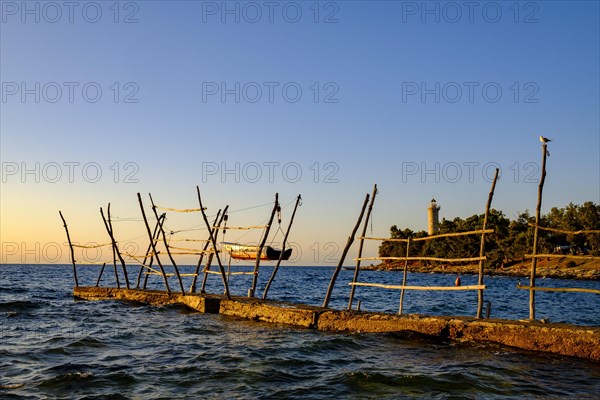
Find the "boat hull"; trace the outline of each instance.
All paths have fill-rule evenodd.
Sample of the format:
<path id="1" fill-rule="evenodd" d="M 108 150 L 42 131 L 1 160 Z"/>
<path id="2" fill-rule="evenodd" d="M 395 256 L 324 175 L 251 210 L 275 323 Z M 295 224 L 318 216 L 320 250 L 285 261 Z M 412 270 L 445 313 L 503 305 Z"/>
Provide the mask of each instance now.
<path id="1" fill-rule="evenodd" d="M 260 248 L 259 246 L 238 244 L 239 243 L 232 243 L 224 242 L 223 245 L 224 250 L 227 251 L 232 258 L 240 260 L 256 260 L 258 252 Z M 269 261 L 278 260 L 281 255 L 281 250 L 277 250 L 269 246 L 264 246 L 260 254 L 260 259 L 262 260 Z M 292 248 L 284 250 L 282 260 L 288 260 L 292 253 Z"/>

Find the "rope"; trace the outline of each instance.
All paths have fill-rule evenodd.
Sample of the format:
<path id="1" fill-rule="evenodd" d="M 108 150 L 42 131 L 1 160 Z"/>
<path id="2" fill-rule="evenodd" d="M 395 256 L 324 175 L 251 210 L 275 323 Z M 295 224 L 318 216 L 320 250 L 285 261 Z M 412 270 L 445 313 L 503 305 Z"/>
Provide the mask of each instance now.
<path id="1" fill-rule="evenodd" d="M 189 248 L 185 248 L 172 246 L 169 246 L 170 249 L 182 250 L 185 251 L 196 252 L 209 253 L 213 253 L 213 251 L 211 250 L 205 250 Z M 172 251 L 171 254 L 174 254 Z"/>
<path id="2" fill-rule="evenodd" d="M 281 225 L 279 225 L 277 230 L 270 243 L 269 244 L 270 247 L 273 243 L 279 232 L 281 232 L 282 235 L 285 236 L 285 234 L 281 228 Z"/>
<path id="3" fill-rule="evenodd" d="M 229 275 L 252 275 L 255 273 L 251 272 L 230 272 L 226 274 Z M 202 271 L 209 274 L 214 274 L 221 275 L 221 272 L 217 271 L 206 270 Z"/>
<path id="4" fill-rule="evenodd" d="M 85 245 L 72 244 L 73 247 L 82 248 L 87 248 L 89 249 L 102 247 L 112 245 L 112 242 L 108 243 L 89 246 Z"/>
<path id="5" fill-rule="evenodd" d="M 206 228 L 203 224 L 199 224 L 193 226 L 176 231 L 171 231 L 172 234 L 183 232 L 194 231 L 199 231 L 206 230 Z M 245 211 L 257 208 L 266 206 L 272 204 L 271 202 L 267 203 L 266 203 L 245 208 L 234 210 L 233 211 L 229 210 L 227 214 Z M 208 215 L 207 217 L 210 218 L 214 218 L 216 214 L 212 215 Z"/>
<path id="6" fill-rule="evenodd" d="M 211 250 L 202 251 L 204 250 L 197 250 L 199 251 L 189 252 L 170 252 L 171 255 L 194 255 L 209 254 L 214 252 Z"/>
<path id="7" fill-rule="evenodd" d="M 169 242 L 210 242 L 210 240 L 202 239 L 170 239 Z"/>
<path id="8" fill-rule="evenodd" d="M 154 256 L 156 255 L 152 252 L 147 253 L 149 254 L 143 256 L 139 255 L 133 255 L 125 253 L 126 256 L 132 259 L 137 261 L 137 259 L 142 259 Z M 139 264 L 143 265 L 142 263 Z"/>
<path id="9" fill-rule="evenodd" d="M 168 211 L 179 212 L 186 213 L 193 212 L 197 212 L 202 210 L 199 208 L 185 209 L 181 209 L 169 208 L 156 205 L 155 204 L 155 208 Z M 206 208 L 203 209 L 206 210 Z"/>
<path id="10" fill-rule="evenodd" d="M 76 263 L 78 263 L 78 266 L 83 265 L 93 265 L 108 264 L 112 264 L 113 262 L 112 260 L 108 261 L 89 262 L 87 261 L 83 263 L 79 264 L 77 260 L 76 259 Z"/>
<path id="11" fill-rule="evenodd" d="M 266 225 L 262 226 L 253 226 L 241 227 L 221 226 L 213 226 L 214 229 L 227 230 L 231 229 L 232 230 L 245 230 L 260 229 L 264 229 L 268 227 L 270 225 Z"/>
<path id="12" fill-rule="evenodd" d="M 269 203 L 266 203 L 258 205 L 245 208 L 241 209 L 234 210 L 232 211 L 228 211 L 228 214 L 244 211 L 256 208 L 267 206 L 272 204 L 272 202 L 267 202 Z"/>

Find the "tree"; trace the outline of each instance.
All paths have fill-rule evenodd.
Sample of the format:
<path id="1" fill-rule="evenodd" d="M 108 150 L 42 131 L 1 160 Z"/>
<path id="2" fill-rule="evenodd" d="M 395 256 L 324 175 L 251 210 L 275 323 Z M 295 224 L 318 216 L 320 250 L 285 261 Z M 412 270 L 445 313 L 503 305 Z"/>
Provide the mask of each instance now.
<path id="1" fill-rule="evenodd" d="M 488 267 L 494 268 L 517 260 L 524 261 L 524 256 L 532 251 L 535 218 L 531 216 L 527 210 L 519 214 L 515 220 L 508 219 L 502 211 L 491 209 L 488 216 L 488 228 L 494 229 L 495 233 L 486 235 L 485 250 Z M 548 214 L 541 217 L 540 226 L 563 230 L 600 230 L 600 206 L 589 201 L 581 205 L 570 203 L 564 208 L 553 207 Z M 480 238 L 476 235 L 443 238 L 427 241 L 420 241 L 411 243 L 410 255 L 449 258 L 475 257 L 479 255 Z M 594 233 L 573 235 L 539 229 L 538 234 L 538 253 L 552 253 L 557 246 L 568 246 L 578 252 L 600 255 L 600 234 Z M 439 234 L 478 230 L 482 228 L 484 215 L 480 214 L 463 219 L 458 217 L 451 220 L 443 219 L 439 225 Z M 406 243 L 383 241 L 379 249 L 379 255 L 387 257 L 403 257 L 406 253 Z M 401 230 L 394 224 L 390 230 L 390 238 L 427 237 L 426 231 L 413 232 L 409 229 Z"/>

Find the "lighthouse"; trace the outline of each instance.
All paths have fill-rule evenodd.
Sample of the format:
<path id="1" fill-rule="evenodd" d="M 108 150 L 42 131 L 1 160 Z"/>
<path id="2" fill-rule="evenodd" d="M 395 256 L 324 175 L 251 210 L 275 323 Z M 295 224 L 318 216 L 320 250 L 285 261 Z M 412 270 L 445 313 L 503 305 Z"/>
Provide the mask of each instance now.
<path id="1" fill-rule="evenodd" d="M 439 212 L 440 208 L 437 204 L 436 200 L 432 199 L 428 207 L 428 234 L 433 235 L 437 233 L 439 229 Z"/>

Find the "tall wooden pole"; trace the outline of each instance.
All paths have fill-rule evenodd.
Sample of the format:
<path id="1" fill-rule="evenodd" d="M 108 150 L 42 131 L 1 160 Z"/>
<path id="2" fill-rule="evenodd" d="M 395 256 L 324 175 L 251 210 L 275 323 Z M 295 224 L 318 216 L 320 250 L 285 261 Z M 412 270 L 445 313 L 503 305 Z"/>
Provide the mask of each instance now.
<path id="1" fill-rule="evenodd" d="M 491 188 L 489 193 L 484 216 L 480 245 L 480 252 L 479 256 L 483 258 L 485 251 L 485 231 L 487 227 L 488 218 L 495 189 L 495 188 L 499 173 L 499 168 L 496 168 Z M 484 293 L 483 289 L 478 289 L 478 304 L 476 318 L 480 319 L 482 313 L 484 298 Z M 484 260 L 479 260 L 478 285 L 481 286 L 483 285 L 484 268 Z"/>
<path id="2" fill-rule="evenodd" d="M 152 209 L 159 226 L 159 229 L 161 233 L 163 238 L 163 242 L 169 258 L 173 266 L 182 294 L 186 293 L 185 292 L 182 281 L 180 273 L 175 261 L 172 256 L 163 226 L 162 221 L 160 221 L 158 214 L 156 210 L 156 207 L 153 201 L 151 194 L 149 192 L 149 196 L 151 203 Z"/>
<path id="3" fill-rule="evenodd" d="M 377 193 L 377 186 L 375 183 L 373 190 L 371 198 L 363 226 L 363 228 L 357 258 L 358 258 L 355 269 L 353 279 L 353 283 L 357 283 L 360 267 L 361 262 L 360 257 L 361 259 L 364 243 L 364 238 L 366 234 L 371 213 L 372 213 L 373 206 Z M 350 294 L 348 306 L 348 310 L 351 310 L 356 287 L 357 286 L 352 285 L 350 290 Z"/>
<path id="4" fill-rule="evenodd" d="M 154 239 L 148 223 L 140 193 L 137 193 L 138 200 L 142 214 L 145 224 L 147 233 L 149 238 L 153 253 L 156 257 L 157 262 L 160 268 L 165 283 L 166 289 L 169 295 L 171 294 L 170 288 L 168 282 L 167 276 L 165 272 L 164 268 L 161 262 L 156 248 Z"/>
<path id="5" fill-rule="evenodd" d="M 247 297 L 254 297 L 255 292 L 258 279 L 258 276 L 260 261 L 261 254 L 268 237 L 273 220 L 276 212 L 279 206 L 278 197 L 278 192 L 275 195 L 275 201 L 274 205 L 268 224 L 266 228 L 258 250 L 254 268 L 253 272 L 253 276 L 252 285 L 250 290 Z"/>
<path id="6" fill-rule="evenodd" d="M 367 205 L 369 201 L 370 195 L 367 193 L 363 204 L 359 218 L 356 223 L 351 234 L 348 238 L 347 242 L 337 266 L 333 274 L 323 303 L 323 307 L 328 307 L 328 306 L 335 282 L 345 260 L 345 258 L 354 240 L 357 231 L 363 218 Z"/>
<path id="7" fill-rule="evenodd" d="M 530 301 L 529 305 L 530 313 L 530 320 L 535 320 L 535 290 L 533 290 L 535 284 L 537 260 L 535 256 L 537 254 L 538 240 L 538 229 L 540 221 L 543 188 L 546 176 L 547 143 L 542 143 L 542 150 L 543 155 L 542 162 L 542 168 L 540 182 L 538 188 L 538 198 L 536 210 L 533 245 L 532 254 L 533 255 L 531 267 L 530 280 Z"/>
<path id="8" fill-rule="evenodd" d="M 197 279 L 204 256 L 204 255 L 208 248 L 211 243 L 210 238 L 204 243 L 203 250 L 199 258 L 194 274 L 192 283 L 190 289 L 190 293 L 196 292 Z M 228 204 L 223 211 L 223 214 L 221 214 L 221 210 L 219 210 L 216 216 L 211 229 L 214 235 L 217 230 L 216 226 L 220 226 L 224 215 L 226 215 L 228 208 Z M 213 250 L 216 251 L 216 249 Z"/>
<path id="9" fill-rule="evenodd" d="M 403 304 L 405 292 L 404 286 L 405 287 L 407 282 L 408 262 L 409 253 L 410 249 L 411 237 L 409 236 L 407 241 L 406 244 L 406 256 L 404 268 L 403 273 L 403 282 L 400 296 L 399 315 L 402 315 L 403 311 Z"/>
<path id="10" fill-rule="evenodd" d="M 146 251 L 145 256 L 140 267 L 139 273 L 137 279 L 136 288 L 139 288 L 141 277 L 145 267 L 146 262 L 150 257 L 150 262 L 149 266 L 151 266 L 153 258 L 152 254 L 151 256 L 147 255 L 152 251 L 152 246 L 149 244 Z M 162 213 L 160 217 L 156 224 L 153 233 L 153 238 L 155 243 L 158 239 L 159 221 L 162 220 L 163 222 L 166 216 L 166 213 Z"/>
<path id="11" fill-rule="evenodd" d="M 200 209 L 205 223 L 210 236 L 210 239 L 214 250 L 214 254 L 217 260 L 221 274 L 227 299 L 231 298 L 226 277 L 224 268 L 221 262 L 218 250 L 216 243 L 215 237 L 213 234 L 213 230 L 209 223 L 208 219 L 204 210 L 200 193 L 199 187 L 197 185 L 197 193 Z"/>
<path id="12" fill-rule="evenodd" d="M 300 204 L 301 200 L 301 195 L 299 194 L 297 198 L 293 212 L 287 229 L 284 237 L 280 255 L 276 265 L 268 282 L 264 290 L 263 296 L 263 300 L 267 298 L 267 294 L 271 284 L 275 277 L 285 252 L 286 248 L 287 239 L 291 229 L 297 209 Z"/>
<path id="13" fill-rule="evenodd" d="M 78 287 L 78 278 L 76 268 L 76 264 L 73 247 L 70 237 L 68 229 L 67 224 L 63 216 L 61 211 L 59 211 L 59 214 L 63 222 L 63 225 L 65 229 L 67 237 L 70 250 L 71 258 L 72 262 L 75 287 Z"/>

